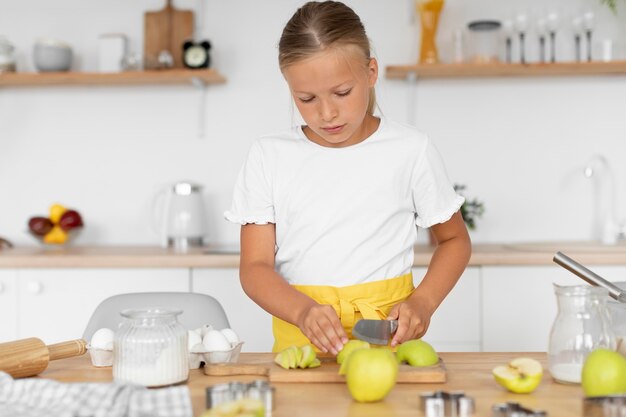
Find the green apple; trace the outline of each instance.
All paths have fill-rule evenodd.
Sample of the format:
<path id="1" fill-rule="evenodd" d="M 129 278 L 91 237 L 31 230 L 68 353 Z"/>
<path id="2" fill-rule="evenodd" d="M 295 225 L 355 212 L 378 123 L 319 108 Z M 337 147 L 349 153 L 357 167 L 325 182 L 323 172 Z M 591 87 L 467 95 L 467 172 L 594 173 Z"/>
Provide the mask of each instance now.
<path id="1" fill-rule="evenodd" d="M 306 345 L 302 347 L 292 346 L 278 353 L 274 358 L 274 362 L 285 369 L 304 368 L 312 368 L 320 366 L 321 362 L 317 358 L 314 350 L 311 345 Z"/>
<path id="2" fill-rule="evenodd" d="M 316 355 L 312 345 L 308 344 L 301 347 L 300 349 L 301 353 L 301 357 L 298 363 L 298 368 L 306 368 L 310 366 L 316 358 Z"/>
<path id="3" fill-rule="evenodd" d="M 428 343 L 420 339 L 413 339 L 415 340 L 410 340 L 398 345 L 396 357 L 400 363 L 405 362 L 412 366 L 417 367 L 436 365 L 439 361 L 439 357 L 433 347 Z"/>
<path id="4" fill-rule="evenodd" d="M 355 349 L 364 348 L 368 348 L 371 346 L 368 342 L 356 339 L 352 339 L 345 344 L 342 349 L 337 355 L 336 359 L 337 363 L 341 365 L 347 358 Z"/>
<path id="5" fill-rule="evenodd" d="M 359 402 L 374 402 L 382 400 L 389 393 L 396 383 L 399 366 L 397 361 L 391 351 L 384 349 L 372 349 L 362 348 L 352 352 L 347 362 L 346 377 L 347 386 L 350 393 L 355 400 Z"/>
<path id="6" fill-rule="evenodd" d="M 604 396 L 616 394 L 621 394 L 626 392 L 626 359 L 620 353 L 605 349 L 596 349 L 587 356 L 583 365 L 581 382 L 583 390 L 586 396 Z"/>
<path id="7" fill-rule="evenodd" d="M 543 369 L 540 363 L 534 359 L 521 357 L 514 359 L 507 364 L 495 367 L 492 372 L 497 382 L 506 389 L 514 393 L 529 393 L 535 390 L 541 381 L 543 373 Z"/>

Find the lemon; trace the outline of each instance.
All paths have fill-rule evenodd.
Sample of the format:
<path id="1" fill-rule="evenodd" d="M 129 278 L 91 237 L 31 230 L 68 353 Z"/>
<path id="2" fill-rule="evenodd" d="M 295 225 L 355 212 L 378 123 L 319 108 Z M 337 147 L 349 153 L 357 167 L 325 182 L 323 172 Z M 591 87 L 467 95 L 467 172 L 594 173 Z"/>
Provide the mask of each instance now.
<path id="1" fill-rule="evenodd" d="M 49 209 L 49 217 L 50 221 L 54 224 L 58 224 L 62 216 L 67 210 L 67 208 L 60 204 L 56 203 L 52 205 L 51 205 Z"/>
<path id="2" fill-rule="evenodd" d="M 58 226 L 54 226 L 43 238 L 44 243 L 49 244 L 63 244 L 67 241 L 68 237 L 67 233 L 62 229 Z"/>

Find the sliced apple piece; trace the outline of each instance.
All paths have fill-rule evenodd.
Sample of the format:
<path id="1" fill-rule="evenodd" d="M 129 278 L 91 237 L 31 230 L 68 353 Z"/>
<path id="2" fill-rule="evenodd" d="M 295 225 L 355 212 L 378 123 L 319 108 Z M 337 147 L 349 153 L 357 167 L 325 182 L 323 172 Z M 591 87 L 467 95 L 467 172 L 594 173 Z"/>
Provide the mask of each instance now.
<path id="1" fill-rule="evenodd" d="M 497 382 L 502 386 L 508 390 L 515 393 L 529 393 L 535 390 L 542 380 L 543 368 L 539 362 L 530 358 L 523 357 L 514 359 L 507 364 L 495 367 L 492 372 Z"/>

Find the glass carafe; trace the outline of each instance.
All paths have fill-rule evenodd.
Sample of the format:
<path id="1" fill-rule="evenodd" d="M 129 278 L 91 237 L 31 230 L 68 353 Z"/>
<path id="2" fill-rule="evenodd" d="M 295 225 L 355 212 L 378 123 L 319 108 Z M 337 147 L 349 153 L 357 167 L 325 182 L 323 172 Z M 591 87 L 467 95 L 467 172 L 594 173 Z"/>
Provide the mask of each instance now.
<path id="1" fill-rule="evenodd" d="M 579 286 L 560 286 L 555 284 L 554 287 L 557 300 L 558 311 L 550 333 L 548 354 L 549 370 L 551 375 L 557 382 L 568 383 L 580 383 L 583 364 L 586 357 L 590 352 L 598 348 L 615 349 L 615 337 L 611 327 L 611 323 L 606 304 L 609 292 L 603 288 L 583 285 Z"/>
<path id="2" fill-rule="evenodd" d="M 176 384 L 187 380 L 189 371 L 189 358 L 187 340 L 188 334 L 186 329 L 177 321 L 177 317 L 182 311 L 159 308 L 123 310 L 121 314 L 124 320 L 114 339 L 114 351 L 113 376 L 115 381 L 138 384 L 148 387 L 158 387 Z"/>
<path id="3" fill-rule="evenodd" d="M 444 4 L 444 0 L 415 0 L 416 9 L 420 17 L 421 29 L 421 41 L 419 62 L 430 64 L 439 62 L 438 52 L 436 42 L 436 34 L 441 11 Z"/>

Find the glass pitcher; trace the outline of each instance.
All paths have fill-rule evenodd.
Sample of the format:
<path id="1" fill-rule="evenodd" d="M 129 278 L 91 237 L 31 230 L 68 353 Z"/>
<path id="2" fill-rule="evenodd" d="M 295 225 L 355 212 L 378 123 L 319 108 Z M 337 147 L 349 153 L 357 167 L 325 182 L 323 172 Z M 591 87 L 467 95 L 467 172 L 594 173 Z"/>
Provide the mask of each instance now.
<path id="1" fill-rule="evenodd" d="M 114 339 L 114 351 L 113 376 L 115 381 L 138 384 L 148 387 L 157 387 L 171 385 L 186 381 L 189 373 L 189 358 L 187 340 L 188 334 L 186 329 L 178 322 L 177 317 L 183 312 L 176 310 L 157 308 L 123 310 L 121 314 L 124 320 Z"/>
<path id="2" fill-rule="evenodd" d="M 558 311 L 550 333 L 548 354 L 549 370 L 551 375 L 557 382 L 568 383 L 580 383 L 583 364 L 586 357 L 590 352 L 598 348 L 615 349 L 615 336 L 613 332 L 606 304 L 608 292 L 605 288 L 580 285 L 582 286 L 560 286 L 554 283 L 554 288 L 557 300 Z"/>

